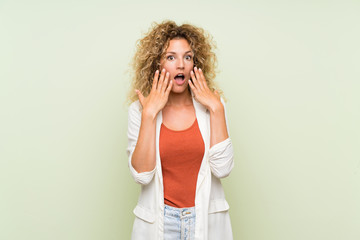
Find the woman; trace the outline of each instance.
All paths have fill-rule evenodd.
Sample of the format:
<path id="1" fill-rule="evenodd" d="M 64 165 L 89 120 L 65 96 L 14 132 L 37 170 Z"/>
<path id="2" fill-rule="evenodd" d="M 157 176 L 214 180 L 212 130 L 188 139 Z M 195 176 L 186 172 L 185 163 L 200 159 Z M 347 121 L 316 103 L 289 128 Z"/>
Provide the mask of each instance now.
<path id="1" fill-rule="evenodd" d="M 128 129 L 128 145 L 129 167 L 134 180 L 141 185 L 141 193 L 137 205 L 134 210 L 135 218 L 132 235 L 132 239 L 196 239 L 200 240 L 210 239 L 223 240 L 232 239 L 232 230 L 228 211 L 229 207 L 219 178 L 228 176 L 233 167 L 233 149 L 228 133 L 224 103 L 221 97 L 221 92 L 214 90 L 214 85 L 216 57 L 212 50 L 214 45 L 202 29 L 188 24 L 177 26 L 175 22 L 166 21 L 160 24 L 155 24 L 146 35 L 137 43 L 137 51 L 133 59 L 134 76 L 130 99 L 133 101 L 129 108 Z"/>

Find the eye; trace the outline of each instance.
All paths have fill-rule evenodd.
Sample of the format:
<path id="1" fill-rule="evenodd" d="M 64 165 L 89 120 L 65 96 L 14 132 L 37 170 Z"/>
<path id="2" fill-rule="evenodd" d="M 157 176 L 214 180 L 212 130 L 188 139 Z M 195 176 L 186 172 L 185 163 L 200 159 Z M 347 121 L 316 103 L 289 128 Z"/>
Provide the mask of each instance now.
<path id="1" fill-rule="evenodd" d="M 170 55 L 166 58 L 169 60 L 174 60 L 174 56 Z"/>
<path id="2" fill-rule="evenodd" d="M 192 56 L 190 55 L 188 55 L 184 58 L 187 60 L 191 60 L 192 58 Z"/>

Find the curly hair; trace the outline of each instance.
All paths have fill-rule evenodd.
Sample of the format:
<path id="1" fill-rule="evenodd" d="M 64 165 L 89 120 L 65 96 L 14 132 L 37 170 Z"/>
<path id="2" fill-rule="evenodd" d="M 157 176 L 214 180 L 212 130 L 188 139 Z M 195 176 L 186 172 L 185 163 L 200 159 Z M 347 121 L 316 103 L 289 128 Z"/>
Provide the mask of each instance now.
<path id="1" fill-rule="evenodd" d="M 160 68 L 160 60 L 164 56 L 169 45 L 170 40 L 175 39 L 186 39 L 188 42 L 194 54 L 194 65 L 202 69 L 209 88 L 214 91 L 216 89 L 218 93 L 222 96 L 223 94 L 222 90 L 218 88 L 214 80 L 216 76 L 217 60 L 216 56 L 213 50 L 216 49 L 216 45 L 212 38 L 212 36 L 203 29 L 189 24 L 184 24 L 179 26 L 173 21 L 166 20 L 159 24 L 153 22 L 152 26 L 142 39 L 139 39 L 136 43 L 136 52 L 131 62 L 132 72 L 132 84 L 128 98 L 129 103 L 136 101 L 138 97 L 134 90 L 137 89 L 146 97 L 150 92 L 152 86 L 153 78 L 156 70 Z"/>

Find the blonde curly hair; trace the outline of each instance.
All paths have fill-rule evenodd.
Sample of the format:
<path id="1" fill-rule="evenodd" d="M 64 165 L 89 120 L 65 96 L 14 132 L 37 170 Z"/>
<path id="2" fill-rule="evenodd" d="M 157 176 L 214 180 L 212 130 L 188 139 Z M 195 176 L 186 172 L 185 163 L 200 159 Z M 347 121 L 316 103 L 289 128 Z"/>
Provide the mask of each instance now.
<path id="1" fill-rule="evenodd" d="M 179 26 L 173 21 L 166 20 L 159 24 L 153 23 L 150 29 L 143 38 L 138 40 L 136 44 L 136 52 L 131 62 L 132 72 L 132 84 L 128 96 L 128 104 L 139 99 L 134 89 L 138 89 L 146 97 L 150 92 L 152 85 L 154 75 L 156 70 L 160 69 L 160 60 L 164 57 L 169 44 L 170 40 L 183 38 L 187 40 L 194 54 L 193 60 L 195 66 L 202 69 L 206 79 L 209 89 L 216 90 L 222 97 L 223 93 L 217 86 L 214 80 L 216 76 L 217 59 L 213 49 L 216 49 L 216 45 L 211 35 L 201 28 L 188 24 L 184 24 Z"/>

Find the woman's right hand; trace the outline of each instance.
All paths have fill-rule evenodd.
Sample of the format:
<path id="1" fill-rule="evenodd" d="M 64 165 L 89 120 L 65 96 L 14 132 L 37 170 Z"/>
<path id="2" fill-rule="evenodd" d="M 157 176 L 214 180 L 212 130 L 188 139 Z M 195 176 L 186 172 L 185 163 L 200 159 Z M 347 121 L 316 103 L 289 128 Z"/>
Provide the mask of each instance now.
<path id="1" fill-rule="evenodd" d="M 143 114 L 144 114 L 148 115 L 154 119 L 157 115 L 159 111 L 163 109 L 166 104 L 168 100 L 168 97 L 172 87 L 172 83 L 171 79 L 168 85 L 169 77 L 169 72 L 166 73 L 165 69 L 163 69 L 159 79 L 159 70 L 156 71 L 154 77 L 151 91 L 147 97 L 144 97 L 142 93 L 138 90 L 137 89 L 135 90 L 138 96 L 138 97 L 143 109 Z"/>

